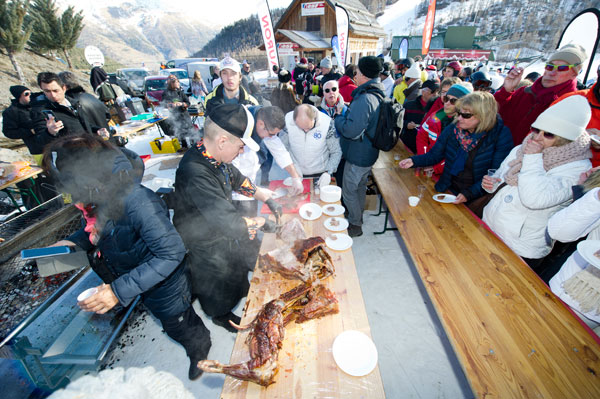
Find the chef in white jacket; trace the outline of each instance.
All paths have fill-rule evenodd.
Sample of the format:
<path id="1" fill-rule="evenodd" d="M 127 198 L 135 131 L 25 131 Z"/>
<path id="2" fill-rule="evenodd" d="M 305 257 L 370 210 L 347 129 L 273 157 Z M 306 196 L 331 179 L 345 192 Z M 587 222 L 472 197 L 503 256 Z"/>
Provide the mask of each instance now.
<path id="1" fill-rule="evenodd" d="M 513 251 L 522 257 L 534 269 L 551 250 L 553 242 L 546 234 L 548 219 L 555 213 L 569 204 L 572 199 L 572 186 L 576 184 L 580 175 L 591 168 L 590 138 L 585 129 L 591 117 L 591 109 L 584 96 L 574 95 L 554 104 L 541 114 L 532 125 L 531 131 L 522 144 L 514 148 L 501 165 L 494 177 L 506 183 L 483 210 L 483 220 Z M 481 185 L 489 190 L 493 185 L 493 180 L 486 176 Z"/>

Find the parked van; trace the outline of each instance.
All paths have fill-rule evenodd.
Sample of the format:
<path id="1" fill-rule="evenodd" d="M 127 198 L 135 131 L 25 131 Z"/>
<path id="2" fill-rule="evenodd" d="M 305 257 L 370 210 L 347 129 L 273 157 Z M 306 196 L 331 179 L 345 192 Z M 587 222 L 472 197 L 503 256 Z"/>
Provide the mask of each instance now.
<path id="1" fill-rule="evenodd" d="M 183 58 L 181 59 L 173 59 L 166 62 L 166 68 L 172 69 L 173 68 L 185 68 L 184 64 L 185 65 L 192 62 L 215 62 L 219 63 L 217 58 Z"/>
<path id="2" fill-rule="evenodd" d="M 186 65 L 190 82 L 190 84 L 196 70 L 199 70 L 207 88 L 209 92 L 213 90 L 210 69 L 211 66 L 218 66 L 218 61 L 212 61 L 208 62 L 191 62 Z"/>
<path id="3" fill-rule="evenodd" d="M 182 68 L 170 68 L 159 70 L 159 76 L 167 76 L 172 75 L 176 76 L 180 83 L 181 87 L 184 92 L 188 91 L 190 85 L 190 81 L 187 70 Z"/>

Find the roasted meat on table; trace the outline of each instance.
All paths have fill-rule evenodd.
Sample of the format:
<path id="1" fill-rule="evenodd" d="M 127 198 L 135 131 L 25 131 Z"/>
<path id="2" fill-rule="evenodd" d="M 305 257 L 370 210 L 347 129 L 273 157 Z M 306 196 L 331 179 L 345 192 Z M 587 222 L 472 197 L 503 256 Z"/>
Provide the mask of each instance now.
<path id="1" fill-rule="evenodd" d="M 297 240 L 306 239 L 306 233 L 303 226 L 301 222 L 298 218 L 294 218 L 283 224 L 276 237 L 289 244 L 293 244 Z"/>
<path id="2" fill-rule="evenodd" d="M 299 285 L 263 306 L 253 321 L 245 326 L 234 326 L 241 330 L 252 328 L 246 340 L 249 348 L 250 360 L 235 365 L 225 365 L 213 360 L 203 360 L 198 363 L 198 367 L 206 372 L 227 374 L 235 378 L 254 382 L 260 385 L 267 386 L 274 382 L 274 378 L 278 371 L 277 363 L 279 350 L 281 349 L 285 331 L 284 326 L 294 320 L 299 323 L 312 319 L 339 312 L 338 302 L 333 293 L 323 285 L 312 285 L 304 283 Z"/>
<path id="3" fill-rule="evenodd" d="M 262 269 L 277 272 L 287 279 L 299 279 L 305 282 L 313 281 L 319 279 L 324 279 L 333 274 L 335 270 L 332 259 L 325 248 L 325 241 L 320 237 L 312 237 L 305 239 L 296 240 L 292 246 L 284 246 L 259 256 L 259 265 Z"/>

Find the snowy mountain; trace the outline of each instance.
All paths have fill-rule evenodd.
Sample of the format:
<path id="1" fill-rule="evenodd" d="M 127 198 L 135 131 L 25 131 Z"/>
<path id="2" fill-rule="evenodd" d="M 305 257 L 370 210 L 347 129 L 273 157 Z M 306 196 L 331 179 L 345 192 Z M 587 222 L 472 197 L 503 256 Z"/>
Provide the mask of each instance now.
<path id="1" fill-rule="evenodd" d="M 127 66 L 139 66 L 143 64 L 152 69 L 157 69 L 159 62 L 173 58 L 184 58 L 197 51 L 217 33 L 221 26 L 207 22 L 205 14 L 181 11 L 174 7 L 167 8 L 169 3 L 157 0 L 128 0 L 124 2 L 117 0 L 58 0 L 57 4 L 63 9 L 70 5 L 74 6 L 76 10 L 83 10 L 85 27 L 77 43 L 77 47 L 93 45 L 101 49 L 106 55 Z"/>

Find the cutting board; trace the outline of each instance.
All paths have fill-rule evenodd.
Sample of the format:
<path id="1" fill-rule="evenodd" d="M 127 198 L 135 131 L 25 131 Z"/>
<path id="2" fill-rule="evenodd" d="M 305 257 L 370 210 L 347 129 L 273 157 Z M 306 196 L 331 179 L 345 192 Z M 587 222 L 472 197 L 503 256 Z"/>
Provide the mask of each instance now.
<path id="1" fill-rule="evenodd" d="M 283 213 L 289 214 L 293 214 L 298 213 L 300 207 L 305 204 L 310 202 L 311 190 L 311 183 L 312 179 L 303 179 L 303 194 L 306 194 L 306 198 L 295 203 L 294 207 L 290 207 L 286 206 L 285 196 L 274 200 L 283 206 Z M 284 188 L 289 189 L 290 187 L 283 184 L 283 180 L 274 180 L 270 182 L 268 189 L 272 191 L 275 191 L 280 188 Z M 262 214 L 271 214 L 270 210 L 266 204 L 263 204 L 261 211 Z"/>

